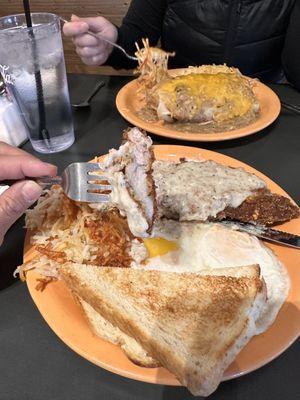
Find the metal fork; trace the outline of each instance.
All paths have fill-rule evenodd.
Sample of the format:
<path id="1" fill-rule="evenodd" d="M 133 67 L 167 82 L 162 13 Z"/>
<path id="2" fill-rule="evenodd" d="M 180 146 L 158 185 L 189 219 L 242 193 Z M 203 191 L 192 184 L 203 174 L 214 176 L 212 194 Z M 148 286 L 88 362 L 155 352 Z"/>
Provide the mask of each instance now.
<path id="1" fill-rule="evenodd" d="M 60 176 L 51 177 L 47 176 L 35 178 L 27 178 L 35 181 L 44 189 L 55 184 L 60 185 L 67 196 L 74 201 L 96 203 L 110 202 L 110 196 L 107 192 L 111 190 L 111 184 L 102 182 L 97 184 L 98 181 L 103 181 L 107 182 L 107 178 L 103 175 L 96 174 L 95 172 L 101 170 L 101 164 L 97 163 L 81 163 L 73 163 L 66 167 Z M 0 186 L 10 185 L 16 181 L 1 181 Z"/>
<path id="2" fill-rule="evenodd" d="M 100 39 L 106 42 L 115 47 L 121 51 L 122 51 L 125 56 L 129 59 L 136 61 L 138 61 L 137 57 L 132 56 L 128 54 L 124 48 L 117 44 L 102 36 L 101 34 L 92 32 L 93 31 L 87 31 L 86 33 L 96 38 L 96 39 Z M 59 17 L 61 21 L 65 23 L 68 23 L 71 22 L 61 17 Z"/>
<path id="3" fill-rule="evenodd" d="M 62 173 L 61 176 L 53 177 L 43 177 L 36 179 L 37 183 L 43 186 L 56 184 L 60 184 L 65 193 L 70 199 L 81 202 L 92 202 L 97 203 L 108 202 L 110 198 L 109 194 L 100 192 L 106 192 L 111 190 L 111 185 L 107 183 L 96 183 L 99 181 L 107 181 L 107 178 L 103 175 L 94 174 L 95 172 L 101 170 L 101 164 L 97 163 L 71 163 Z"/>

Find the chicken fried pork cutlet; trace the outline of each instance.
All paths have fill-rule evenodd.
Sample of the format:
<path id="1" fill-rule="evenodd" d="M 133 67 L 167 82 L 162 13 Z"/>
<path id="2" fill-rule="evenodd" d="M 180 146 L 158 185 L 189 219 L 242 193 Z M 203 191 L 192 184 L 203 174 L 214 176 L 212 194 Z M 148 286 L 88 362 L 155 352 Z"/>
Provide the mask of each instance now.
<path id="1" fill-rule="evenodd" d="M 151 169 L 154 158 L 151 138 L 137 128 L 133 128 L 125 131 L 123 136 L 124 142 L 118 150 L 111 149 L 103 164 L 102 170 L 112 186 L 111 197 L 111 202 L 127 219 L 131 232 L 136 236 L 143 236 L 151 230 L 155 212 L 155 204 L 154 185 L 151 173 Z M 103 206 L 102 204 L 94 204 L 90 207 L 101 210 Z"/>
<path id="2" fill-rule="evenodd" d="M 299 208 L 287 198 L 270 192 L 263 180 L 255 175 L 246 171 L 242 168 L 234 168 L 223 165 L 211 160 L 191 161 L 182 159 L 176 162 L 154 160 L 151 139 L 137 128 L 133 128 L 125 133 L 125 142 L 119 149 L 110 152 L 104 164 L 102 173 L 106 174 L 113 187 L 111 198 L 114 206 L 120 210 L 122 215 L 126 216 L 131 232 L 137 237 L 147 237 L 150 233 L 154 220 L 165 218 L 181 221 L 196 221 L 201 222 L 226 219 L 233 219 L 243 222 L 250 222 L 265 225 L 271 225 L 299 217 Z M 95 204 L 90 206 L 102 209 L 103 204 Z"/>
<path id="3" fill-rule="evenodd" d="M 178 164 L 174 162 L 154 161 L 152 167 L 155 186 L 158 216 L 181 221 L 200 221 L 229 219 L 265 225 L 273 225 L 299 217 L 299 208 L 286 197 L 270 192 L 263 180 L 241 168 L 233 168 L 222 165 L 210 160 L 199 162 L 181 160 Z"/>

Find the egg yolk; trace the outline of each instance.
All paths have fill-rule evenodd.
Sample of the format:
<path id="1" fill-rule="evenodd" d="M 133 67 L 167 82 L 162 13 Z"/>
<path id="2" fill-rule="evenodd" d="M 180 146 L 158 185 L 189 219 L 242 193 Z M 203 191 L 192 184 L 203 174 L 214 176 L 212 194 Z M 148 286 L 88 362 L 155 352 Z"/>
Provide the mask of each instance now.
<path id="1" fill-rule="evenodd" d="M 178 249 L 178 245 L 176 242 L 167 240 L 167 239 L 161 238 L 159 237 L 155 238 L 150 238 L 144 239 L 144 244 L 148 251 L 150 259 L 152 257 L 161 256 L 171 251 L 176 250 Z"/>

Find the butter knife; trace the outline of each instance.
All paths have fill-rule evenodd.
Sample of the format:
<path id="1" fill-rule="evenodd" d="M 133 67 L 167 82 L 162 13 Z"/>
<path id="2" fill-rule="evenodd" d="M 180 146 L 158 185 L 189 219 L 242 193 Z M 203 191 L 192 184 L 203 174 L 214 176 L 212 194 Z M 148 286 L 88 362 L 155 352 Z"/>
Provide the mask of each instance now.
<path id="1" fill-rule="evenodd" d="M 300 249 L 300 236 L 278 230 L 273 229 L 260 225 L 256 225 L 249 223 L 244 223 L 236 221 L 222 221 L 222 224 L 236 230 L 249 233 L 260 238 L 262 238 L 275 243 L 295 248 Z"/>

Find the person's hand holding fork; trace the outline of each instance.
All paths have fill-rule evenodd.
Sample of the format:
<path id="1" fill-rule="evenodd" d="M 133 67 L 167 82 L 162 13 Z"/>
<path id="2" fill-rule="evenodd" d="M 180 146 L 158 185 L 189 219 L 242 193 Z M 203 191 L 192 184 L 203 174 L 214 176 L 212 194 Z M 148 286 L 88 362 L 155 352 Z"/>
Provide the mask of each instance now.
<path id="1" fill-rule="evenodd" d="M 115 44 L 118 36 L 117 28 L 113 24 L 103 17 L 99 16 L 98 17 L 80 18 L 73 15 L 70 22 L 64 24 L 63 29 L 64 34 L 72 39 L 76 47 L 76 51 L 86 65 L 100 65 L 104 64 L 113 50 L 113 46 L 99 38 L 98 39 L 86 33 L 90 31 L 96 34 L 100 34 Z"/>
<path id="2" fill-rule="evenodd" d="M 0 143 L 0 182 L 6 180 L 15 180 L 17 181 L 0 195 L 0 245 L 2 244 L 5 234 L 9 228 L 25 211 L 32 204 L 39 198 L 42 192 L 42 188 L 35 182 L 25 177 L 56 176 L 57 168 L 53 165 L 45 163 L 33 156 L 20 149 L 1 142 Z"/>

